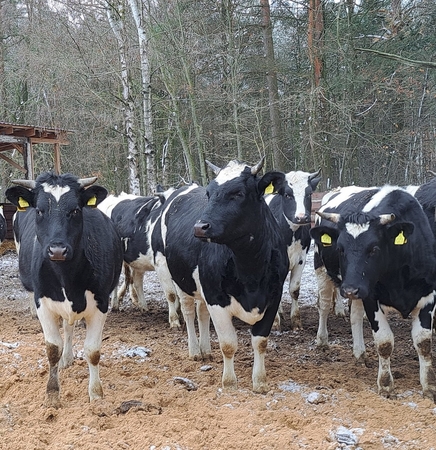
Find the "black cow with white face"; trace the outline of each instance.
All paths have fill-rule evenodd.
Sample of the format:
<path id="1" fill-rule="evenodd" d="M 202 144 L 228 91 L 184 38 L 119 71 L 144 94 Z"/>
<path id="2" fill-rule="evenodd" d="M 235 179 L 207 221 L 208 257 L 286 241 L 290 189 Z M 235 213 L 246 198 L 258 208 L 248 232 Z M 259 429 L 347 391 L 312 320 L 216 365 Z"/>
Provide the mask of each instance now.
<path id="1" fill-rule="evenodd" d="M 320 169 L 316 172 L 312 173 L 301 171 L 292 171 L 286 174 L 283 195 L 269 194 L 265 196 L 265 200 L 269 206 L 279 224 L 280 229 L 286 243 L 288 252 L 290 277 L 289 282 L 289 291 L 292 303 L 290 316 L 292 329 L 301 329 L 302 325 L 298 301 L 302 276 L 311 242 L 310 232 L 312 201 L 312 194 L 315 190 L 320 180 Z M 344 315 L 342 302 L 342 310 L 339 314 Z"/>
<path id="2" fill-rule="evenodd" d="M 319 303 L 329 303 L 335 285 L 340 287 L 341 294 L 352 301 L 351 310 L 362 304 L 371 326 L 379 358 L 378 388 L 380 394 L 389 397 L 394 395 L 393 379 L 390 368 L 390 359 L 394 345 L 394 337 L 384 313 L 391 308 L 399 311 L 404 318 L 412 317 L 412 339 L 420 361 L 420 379 L 424 395 L 436 401 L 436 380 L 432 364 L 431 344 L 432 336 L 432 324 L 435 304 L 434 295 L 436 280 L 436 263 L 435 240 L 426 216 L 417 200 L 405 190 L 397 187 L 387 186 L 381 188 L 345 188 L 332 195 L 318 212 L 321 219 L 311 231 L 317 247 L 315 266 L 318 277 Z"/>
<path id="3" fill-rule="evenodd" d="M 280 193 L 284 180 L 284 174 L 280 172 L 268 172 L 262 177 L 257 176 L 263 164 L 263 160 L 254 167 L 232 160 L 223 170 L 209 163 L 217 176 L 206 188 L 192 186 L 179 189 L 169 197 L 161 217 L 160 238 L 164 247 L 163 251 L 169 271 L 177 287 L 188 334 L 189 355 L 193 358 L 208 358 L 211 353 L 209 330 L 209 321 L 211 316 L 217 333 L 224 361 L 222 383 L 224 388 L 236 388 L 237 380 L 234 369 L 234 355 L 237 349 L 237 337 L 232 318 L 236 317 L 252 325 L 252 344 L 254 352 L 254 361 L 252 379 L 254 392 L 264 392 L 268 390 L 265 367 L 265 356 L 268 337 L 278 309 L 289 264 L 285 244 L 274 216 L 262 197 L 266 188 L 271 182 Z M 198 315 L 200 343 L 197 339 L 194 325 L 196 310 Z"/>
<path id="4" fill-rule="evenodd" d="M 6 220 L 3 213 L 3 207 L 0 206 L 0 242 L 1 244 L 4 240 L 6 236 L 7 228 Z"/>
<path id="5" fill-rule="evenodd" d="M 103 328 L 107 314 L 110 293 L 118 282 L 123 258 L 121 240 L 113 224 L 96 206 L 107 194 L 106 188 L 91 185 L 97 178 L 80 179 L 70 174 L 59 175 L 49 172 L 40 175 L 35 181 L 23 180 L 13 181 L 20 186 L 8 188 L 5 195 L 19 210 L 14 223 L 15 240 L 19 243 L 19 270 L 21 280 L 26 290 L 33 292 L 37 312 L 44 334 L 49 365 L 49 379 L 47 385 L 47 405 L 56 407 L 60 405 L 60 391 L 58 369 L 66 367 L 73 362 L 72 339 L 73 327 L 76 320 L 84 319 L 86 323 L 86 336 L 84 346 L 84 355 L 88 363 L 90 376 L 88 393 L 90 400 L 99 399 L 104 395 L 99 375 L 99 363 Z M 63 318 L 64 342 L 59 331 L 59 318 Z"/>

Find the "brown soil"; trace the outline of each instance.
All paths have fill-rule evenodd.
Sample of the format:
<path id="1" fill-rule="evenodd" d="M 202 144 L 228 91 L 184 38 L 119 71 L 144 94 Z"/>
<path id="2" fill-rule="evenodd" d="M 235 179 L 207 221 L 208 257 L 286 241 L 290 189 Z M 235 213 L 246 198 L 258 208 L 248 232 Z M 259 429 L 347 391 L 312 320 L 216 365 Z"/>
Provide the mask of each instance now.
<path id="1" fill-rule="evenodd" d="M 128 302 L 120 313 L 109 313 L 104 333 L 101 368 L 105 399 L 89 404 L 87 391 L 88 368 L 81 356 L 84 334 L 83 326 L 76 327 L 74 349 L 77 356 L 73 366 L 61 372 L 61 408 L 53 409 L 44 407 L 44 396 L 48 374 L 43 335 L 38 321 L 30 316 L 27 297 L 18 280 L 16 254 L 9 249 L 0 259 L 0 449 L 99 449 L 251 449 L 408 449 L 436 449 L 436 410 L 433 402 L 422 398 L 417 357 L 410 338 L 410 322 L 392 316 L 390 321 L 397 339 L 392 365 L 398 397 L 394 400 L 380 397 L 376 392 L 377 360 L 368 323 L 365 328 L 369 366 L 356 365 L 352 355 L 349 322 L 331 316 L 331 349 L 323 353 L 314 346 L 318 319 L 314 298 L 302 298 L 302 318 L 305 329 L 294 332 L 289 329 L 289 296 L 284 295 L 285 318 L 281 332 L 272 332 L 267 358 L 267 369 L 271 390 L 266 396 L 251 392 L 252 353 L 248 326 L 235 320 L 240 344 L 234 365 L 240 385 L 238 391 L 226 392 L 221 389 L 222 360 L 213 326 L 211 331 L 214 360 L 210 362 L 194 362 L 187 358 L 187 338 L 185 330 L 170 330 L 167 321 L 167 310 L 162 293 L 153 273 L 148 274 L 145 284 L 151 312 L 142 314 Z M 306 282 L 313 293 L 313 277 L 308 276 Z M 195 389 L 182 379 L 192 381 Z"/>

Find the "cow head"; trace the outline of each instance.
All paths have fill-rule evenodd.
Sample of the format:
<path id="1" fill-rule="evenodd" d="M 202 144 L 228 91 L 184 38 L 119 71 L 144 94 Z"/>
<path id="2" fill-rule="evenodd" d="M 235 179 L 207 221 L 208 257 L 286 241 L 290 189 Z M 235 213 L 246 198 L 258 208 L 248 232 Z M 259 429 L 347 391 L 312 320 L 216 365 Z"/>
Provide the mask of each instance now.
<path id="1" fill-rule="evenodd" d="M 366 299 L 373 293 L 380 278 L 387 271 L 392 270 L 392 266 L 399 263 L 401 266 L 401 250 L 406 249 L 409 236 L 414 232 L 414 224 L 410 222 L 398 222 L 394 214 L 383 214 L 373 217 L 369 214 L 361 213 L 354 214 L 348 217 L 343 217 L 339 214 L 331 213 L 317 212 L 322 218 L 321 224 L 311 229 L 311 236 L 319 248 L 335 249 L 339 263 L 341 279 L 341 295 L 350 299 Z M 334 226 L 325 224 L 325 220 L 332 222 Z"/>
<path id="2" fill-rule="evenodd" d="M 263 221 L 263 214 L 270 214 L 263 197 L 266 188 L 272 183 L 276 192 L 283 193 L 284 173 L 272 171 L 267 173 L 261 177 L 256 176 L 263 166 L 263 158 L 259 163 L 252 167 L 237 161 L 231 161 L 222 170 L 212 165 L 212 169 L 217 176 L 206 188 L 208 203 L 201 217 L 194 227 L 194 235 L 198 238 L 224 244 L 243 238 L 251 238 L 254 227 Z"/>
<path id="3" fill-rule="evenodd" d="M 295 225 L 306 225 L 311 223 L 312 195 L 321 179 L 319 175 L 322 169 L 320 169 L 314 173 L 310 173 L 299 171 L 292 171 L 286 174 L 286 180 L 282 202 L 284 215 L 289 223 Z"/>
<path id="4" fill-rule="evenodd" d="M 96 177 L 80 179 L 70 174 L 57 175 L 51 172 L 40 174 L 35 181 L 29 180 L 13 180 L 18 186 L 7 189 L 6 196 L 10 202 L 17 206 L 18 211 L 29 211 L 25 214 L 35 214 L 35 228 L 36 236 L 43 250 L 44 257 L 48 258 L 53 261 L 63 261 L 72 259 L 81 239 L 83 226 L 83 209 L 88 208 L 94 208 L 107 196 L 107 190 L 99 186 L 92 186 L 85 189 L 96 181 Z"/>

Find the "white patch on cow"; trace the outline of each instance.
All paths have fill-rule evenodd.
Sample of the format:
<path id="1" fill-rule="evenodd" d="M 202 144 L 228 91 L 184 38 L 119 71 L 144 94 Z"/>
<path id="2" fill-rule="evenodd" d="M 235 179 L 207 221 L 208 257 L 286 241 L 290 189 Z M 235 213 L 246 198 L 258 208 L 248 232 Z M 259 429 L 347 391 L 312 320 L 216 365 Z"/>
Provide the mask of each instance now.
<path id="1" fill-rule="evenodd" d="M 362 212 L 368 212 L 377 207 L 384 198 L 390 193 L 395 190 L 401 189 L 400 187 L 387 185 L 381 188 L 378 192 L 374 194 L 370 201 L 363 207 Z"/>
<path id="2" fill-rule="evenodd" d="M 112 211 L 117 204 L 124 200 L 132 200 L 138 198 L 138 196 L 133 194 L 128 194 L 122 191 L 118 196 L 110 195 L 106 197 L 103 201 L 98 204 L 97 208 L 101 210 L 104 214 L 111 218 Z"/>
<path id="3" fill-rule="evenodd" d="M 62 195 L 63 195 L 71 190 L 69 186 L 64 186 L 62 187 L 58 185 L 52 185 L 47 183 L 43 183 L 42 185 L 45 192 L 51 194 L 58 203 L 60 199 Z"/>
<path id="4" fill-rule="evenodd" d="M 40 299 L 40 305 L 37 310 L 38 317 L 42 321 L 47 313 L 53 315 L 60 316 L 71 325 L 76 321 L 93 315 L 97 309 L 97 305 L 93 293 L 89 291 L 85 291 L 86 301 L 87 305 L 84 311 L 77 313 L 72 310 L 72 302 L 67 299 L 64 289 L 62 289 L 66 301 L 54 301 L 50 298 L 44 297 Z"/>
<path id="5" fill-rule="evenodd" d="M 171 205 L 174 201 L 176 199 L 184 195 L 186 195 L 191 191 L 199 187 L 195 183 L 190 186 L 184 191 L 182 192 L 167 203 L 165 208 L 161 216 L 161 232 L 162 238 L 164 245 L 166 245 L 166 241 L 167 227 L 165 221 L 166 223 L 166 216 Z"/>
<path id="6" fill-rule="evenodd" d="M 264 314 L 259 312 L 259 308 L 255 308 L 251 311 L 246 311 L 238 301 L 233 297 L 231 297 L 230 305 L 223 307 L 219 305 L 209 305 L 209 310 L 211 311 L 211 315 L 215 318 L 220 316 L 215 312 L 212 313 L 212 309 L 217 309 L 227 316 L 236 317 L 248 324 L 252 325 L 259 321 L 263 318 Z"/>
<path id="7" fill-rule="evenodd" d="M 369 230 L 370 225 L 369 221 L 364 224 L 346 223 L 345 227 L 347 232 L 355 239 L 363 233 Z"/>
<path id="8" fill-rule="evenodd" d="M 233 179 L 238 178 L 247 166 L 246 164 L 240 163 L 236 161 L 230 161 L 226 167 L 221 170 L 215 179 L 215 180 L 219 186 Z"/>
<path id="9" fill-rule="evenodd" d="M 406 187 L 405 190 L 413 196 L 415 196 L 415 195 L 417 191 L 420 187 L 419 185 L 417 186 L 410 185 Z"/>
<path id="10" fill-rule="evenodd" d="M 301 242 L 302 241 L 296 241 L 294 240 L 290 246 L 288 246 L 289 269 L 292 271 L 294 267 L 297 267 L 303 259 L 304 257 L 304 263 L 305 259 L 305 250 L 303 254 L 303 248 Z M 301 264 L 302 267 L 305 264 Z"/>
<path id="11" fill-rule="evenodd" d="M 335 209 L 345 201 L 352 197 L 355 194 L 369 189 L 370 188 L 365 188 L 354 186 L 348 186 L 340 189 L 339 192 L 336 190 L 330 192 L 323 197 L 322 201 L 322 205 L 320 209 L 321 213 L 326 207 Z M 336 194 L 336 195 L 333 199 L 332 197 Z"/>

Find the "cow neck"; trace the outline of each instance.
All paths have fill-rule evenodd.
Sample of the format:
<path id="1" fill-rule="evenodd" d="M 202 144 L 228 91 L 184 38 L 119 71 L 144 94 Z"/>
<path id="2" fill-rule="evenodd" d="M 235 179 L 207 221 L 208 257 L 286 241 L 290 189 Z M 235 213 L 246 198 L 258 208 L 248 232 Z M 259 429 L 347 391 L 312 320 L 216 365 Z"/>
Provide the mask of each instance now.
<path id="1" fill-rule="evenodd" d="M 261 232 L 264 228 L 260 229 L 257 229 L 252 233 L 236 240 L 227 245 L 233 253 L 233 259 L 239 274 L 251 277 L 254 276 L 263 274 L 265 270 L 265 267 L 269 265 L 271 258 L 271 249 L 270 240 L 265 238 L 265 233 Z"/>

